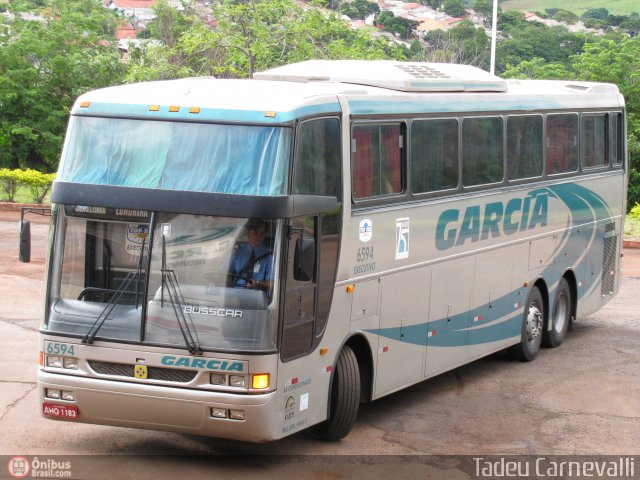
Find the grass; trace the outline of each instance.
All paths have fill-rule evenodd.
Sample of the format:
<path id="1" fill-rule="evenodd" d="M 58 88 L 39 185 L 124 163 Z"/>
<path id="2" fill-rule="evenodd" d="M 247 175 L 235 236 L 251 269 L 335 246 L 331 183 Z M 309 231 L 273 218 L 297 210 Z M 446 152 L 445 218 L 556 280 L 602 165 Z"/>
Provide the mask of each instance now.
<path id="1" fill-rule="evenodd" d="M 633 217 L 629 216 L 626 216 L 624 227 L 624 236 L 625 240 L 640 240 L 640 218 Z"/>
<path id="2" fill-rule="evenodd" d="M 565 0 L 506 0 L 500 3 L 500 7 L 504 10 L 518 10 L 530 12 L 538 11 L 543 12 L 548 8 L 562 8 L 574 12 L 579 16 L 589 9 L 594 8 L 606 8 L 610 13 L 620 15 L 628 15 L 633 12 L 640 12 L 640 5 L 638 0 L 576 0 L 569 2 Z"/>

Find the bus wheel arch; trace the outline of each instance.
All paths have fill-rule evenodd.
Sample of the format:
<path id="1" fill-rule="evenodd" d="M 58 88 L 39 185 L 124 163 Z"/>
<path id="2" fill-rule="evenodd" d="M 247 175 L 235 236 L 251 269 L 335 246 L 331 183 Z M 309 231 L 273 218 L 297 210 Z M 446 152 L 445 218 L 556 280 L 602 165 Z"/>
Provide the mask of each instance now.
<path id="1" fill-rule="evenodd" d="M 553 348 L 558 347 L 563 342 L 570 327 L 575 314 L 577 291 L 575 283 L 575 278 L 571 271 L 567 271 L 560 280 L 557 287 L 552 308 L 548 310 L 547 321 L 542 340 L 543 346 Z"/>

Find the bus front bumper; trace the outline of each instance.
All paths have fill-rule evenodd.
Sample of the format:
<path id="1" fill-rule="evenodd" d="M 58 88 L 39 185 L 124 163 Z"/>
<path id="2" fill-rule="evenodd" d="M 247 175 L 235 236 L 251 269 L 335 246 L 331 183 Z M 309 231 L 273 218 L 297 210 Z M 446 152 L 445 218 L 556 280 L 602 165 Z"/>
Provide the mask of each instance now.
<path id="1" fill-rule="evenodd" d="M 182 388 L 169 387 L 57 374 L 40 370 L 38 374 L 38 384 L 40 395 L 42 414 L 45 418 L 85 423 L 167 431 L 255 442 L 267 442 L 275 439 L 276 419 L 276 392 L 256 395 L 242 395 Z M 62 392 L 71 392 L 75 400 L 69 401 L 45 397 L 46 389 Z M 219 416 L 226 411 L 226 418 Z"/>

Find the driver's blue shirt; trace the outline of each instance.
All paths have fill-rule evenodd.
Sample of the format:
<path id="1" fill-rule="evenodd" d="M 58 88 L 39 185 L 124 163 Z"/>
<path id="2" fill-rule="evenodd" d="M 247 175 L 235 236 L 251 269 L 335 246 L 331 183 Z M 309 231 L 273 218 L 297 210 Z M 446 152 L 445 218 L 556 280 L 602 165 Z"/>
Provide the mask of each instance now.
<path id="1" fill-rule="evenodd" d="M 254 256 L 256 260 L 252 266 L 248 266 L 251 257 L 252 247 L 248 244 L 243 244 L 236 247 L 232 256 L 230 274 L 239 275 L 246 278 L 233 277 L 233 286 L 238 287 L 244 287 L 250 278 L 257 282 L 262 282 L 273 279 L 272 262 L 272 253 L 270 249 L 263 245 L 257 246 L 254 250 Z"/>

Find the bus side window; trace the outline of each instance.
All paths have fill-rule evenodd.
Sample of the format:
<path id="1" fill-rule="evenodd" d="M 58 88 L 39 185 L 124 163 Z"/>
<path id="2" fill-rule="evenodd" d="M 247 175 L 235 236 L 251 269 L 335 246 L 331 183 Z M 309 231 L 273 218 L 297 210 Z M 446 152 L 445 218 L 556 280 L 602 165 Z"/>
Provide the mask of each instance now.
<path id="1" fill-rule="evenodd" d="M 578 163 L 578 117 L 574 114 L 565 114 L 561 115 L 548 115 L 546 121 L 546 175 L 568 173 L 577 171 Z"/>
<path id="2" fill-rule="evenodd" d="M 456 188 L 458 184 L 458 174 L 459 170 L 458 163 L 459 150 L 458 145 L 458 119 L 432 119 L 434 120 L 414 121 L 411 127 L 411 190 L 415 194 L 438 191 Z"/>
<path id="3" fill-rule="evenodd" d="M 593 168 L 607 165 L 606 142 L 606 114 L 582 114 L 581 131 L 582 159 L 582 168 Z"/>
<path id="4" fill-rule="evenodd" d="M 462 129 L 463 185 L 467 187 L 502 182 L 504 172 L 503 121 L 502 117 L 480 117 L 476 118 L 470 117 L 463 120 Z"/>
<path id="5" fill-rule="evenodd" d="M 402 173 L 402 149 L 403 143 L 402 128 L 401 124 L 386 124 L 382 125 L 374 124 L 372 125 L 360 125 L 354 126 L 352 134 L 352 186 L 354 199 L 361 199 L 391 194 L 403 193 Z"/>
<path id="6" fill-rule="evenodd" d="M 622 114 L 618 112 L 614 112 L 610 115 L 609 146 L 610 163 L 614 165 L 620 165 L 623 161 L 623 145 L 622 134 L 623 130 L 622 119 Z"/>
<path id="7" fill-rule="evenodd" d="M 509 180 L 515 180 L 538 177 L 542 176 L 543 168 L 543 121 L 541 116 L 535 115 L 524 115 L 520 116 L 509 116 L 507 120 L 507 167 Z"/>

